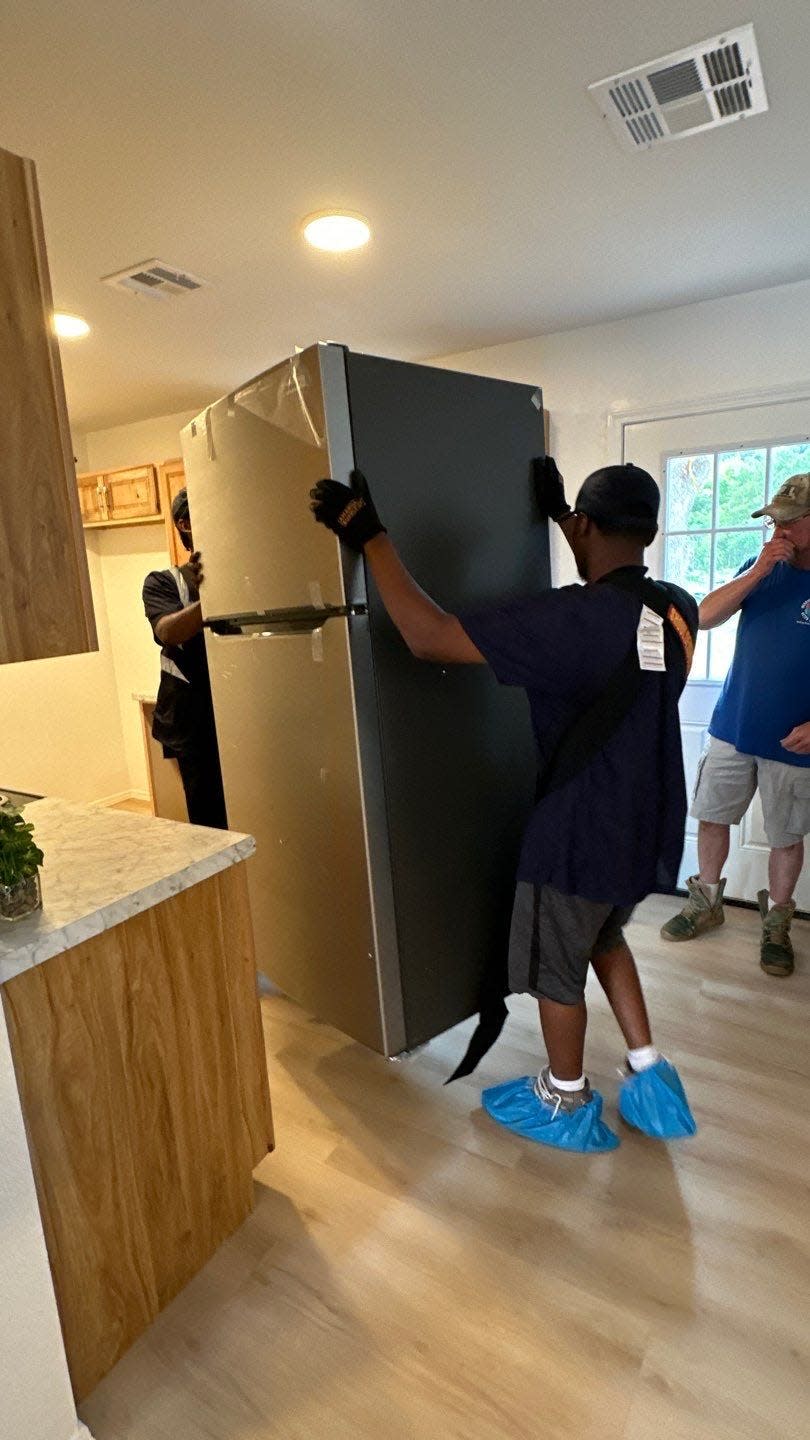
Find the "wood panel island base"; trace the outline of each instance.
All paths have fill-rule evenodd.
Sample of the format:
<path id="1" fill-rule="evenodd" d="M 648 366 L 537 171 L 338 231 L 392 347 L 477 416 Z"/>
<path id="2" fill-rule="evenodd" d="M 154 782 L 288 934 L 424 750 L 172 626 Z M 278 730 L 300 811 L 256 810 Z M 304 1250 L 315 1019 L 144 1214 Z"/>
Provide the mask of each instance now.
<path id="1" fill-rule="evenodd" d="M 84 1398 L 152 1320 L 244 1220 L 253 1207 L 252 1170 L 274 1144 L 257 994 L 252 927 L 242 860 L 254 849 L 249 837 L 139 816 L 42 801 L 25 809 L 45 853 L 43 913 L 0 932 L 0 985 L 73 1387 L 77 1402 Z"/>

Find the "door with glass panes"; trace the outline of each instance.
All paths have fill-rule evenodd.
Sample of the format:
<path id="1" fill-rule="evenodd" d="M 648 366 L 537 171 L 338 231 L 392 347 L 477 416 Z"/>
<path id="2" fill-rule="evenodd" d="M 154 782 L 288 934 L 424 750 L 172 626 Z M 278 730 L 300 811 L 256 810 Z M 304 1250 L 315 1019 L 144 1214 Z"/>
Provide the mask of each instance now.
<path id="1" fill-rule="evenodd" d="M 746 560 L 758 554 L 767 534 L 762 520 L 752 520 L 751 512 L 761 507 L 789 475 L 810 469 L 810 399 L 634 424 L 625 427 L 625 459 L 649 470 L 662 486 L 661 534 L 650 553 L 650 573 L 681 585 L 699 599 L 734 577 Z M 687 785 L 691 794 L 711 715 L 733 654 L 738 616 L 699 637 L 692 672 L 680 704 Z M 732 827 L 727 890 L 728 897 L 754 901 L 758 890 L 767 887 L 768 848 L 758 794 L 739 827 Z M 697 871 L 697 823 L 689 818 L 680 880 Z M 799 908 L 810 909 L 810 846 L 796 895 Z"/>

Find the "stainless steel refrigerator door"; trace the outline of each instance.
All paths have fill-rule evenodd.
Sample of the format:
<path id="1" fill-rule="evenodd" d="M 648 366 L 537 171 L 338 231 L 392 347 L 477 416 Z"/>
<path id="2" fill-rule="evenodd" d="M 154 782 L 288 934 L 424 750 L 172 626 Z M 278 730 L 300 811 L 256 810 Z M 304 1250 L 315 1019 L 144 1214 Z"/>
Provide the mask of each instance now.
<path id="1" fill-rule="evenodd" d="M 311 606 L 344 604 L 345 596 L 338 542 L 329 532 L 313 523 L 308 493 L 317 480 L 329 474 L 345 481 L 353 464 L 343 349 L 333 345 L 314 345 L 209 407 L 183 430 L 181 437 L 195 547 L 202 552 L 206 580 L 200 597 L 206 618 Z"/>
<path id="2" fill-rule="evenodd" d="M 374 911 L 385 906 L 387 837 L 379 813 L 368 821 L 363 790 L 378 794 L 380 784 L 367 774 L 361 787 L 353 684 L 350 661 L 349 624 L 366 629 L 353 648 L 368 646 L 366 617 L 357 620 L 331 619 L 319 630 L 285 634 L 206 637 L 229 824 L 256 837 L 257 853 L 247 865 L 259 968 L 284 991 L 312 1013 L 377 1051 L 391 1055 L 403 1049 L 404 1030 L 398 972 L 380 975 L 376 955 L 390 952 L 390 939 L 379 944 L 378 927 L 390 927 L 390 916 Z M 382 879 L 370 874 L 369 854 Z"/>

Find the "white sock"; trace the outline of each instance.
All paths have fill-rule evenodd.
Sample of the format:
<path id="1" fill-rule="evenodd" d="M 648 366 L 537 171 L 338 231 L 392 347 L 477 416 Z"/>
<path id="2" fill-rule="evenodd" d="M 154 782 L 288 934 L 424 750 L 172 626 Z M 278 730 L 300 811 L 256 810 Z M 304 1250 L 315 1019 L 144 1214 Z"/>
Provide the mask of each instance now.
<path id="1" fill-rule="evenodd" d="M 558 1080 L 549 1069 L 548 1075 L 550 1083 L 557 1089 L 564 1092 L 575 1092 L 583 1089 L 585 1085 L 585 1079 L 584 1074 L 575 1080 Z"/>
<path id="2" fill-rule="evenodd" d="M 652 1067 L 661 1059 L 660 1053 L 654 1045 L 650 1044 L 636 1049 L 628 1049 L 627 1054 L 628 1063 L 634 1072 L 640 1072 Z"/>
<path id="3" fill-rule="evenodd" d="M 711 907 L 716 904 L 718 895 L 720 888 L 720 882 L 713 884 L 706 882 L 698 876 L 700 887 L 710 901 Z"/>

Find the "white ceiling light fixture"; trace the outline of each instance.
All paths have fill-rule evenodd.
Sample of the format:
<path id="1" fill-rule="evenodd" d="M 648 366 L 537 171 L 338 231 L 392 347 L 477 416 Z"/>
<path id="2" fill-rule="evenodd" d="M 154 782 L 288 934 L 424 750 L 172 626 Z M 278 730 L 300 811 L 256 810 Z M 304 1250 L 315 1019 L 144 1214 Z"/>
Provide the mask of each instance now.
<path id="1" fill-rule="evenodd" d="M 80 317 L 57 311 L 53 316 L 53 325 L 56 335 L 60 338 L 81 338 L 89 333 L 90 327 L 88 323 Z"/>
<path id="2" fill-rule="evenodd" d="M 768 102 L 752 23 L 748 24 L 591 85 L 587 89 L 624 149 L 638 150 L 678 139 L 768 110 Z"/>
<path id="3" fill-rule="evenodd" d="M 153 258 L 101 278 L 102 282 L 110 287 L 138 295 L 147 295 L 153 298 L 166 298 L 170 296 L 186 295 L 205 286 L 207 282 L 180 267 Z"/>
<path id="4" fill-rule="evenodd" d="M 370 241 L 371 232 L 369 224 L 365 218 L 357 213 L 344 211 L 318 212 L 306 218 L 302 223 L 302 233 L 309 244 L 316 248 L 336 253 L 341 253 L 362 247 Z"/>

